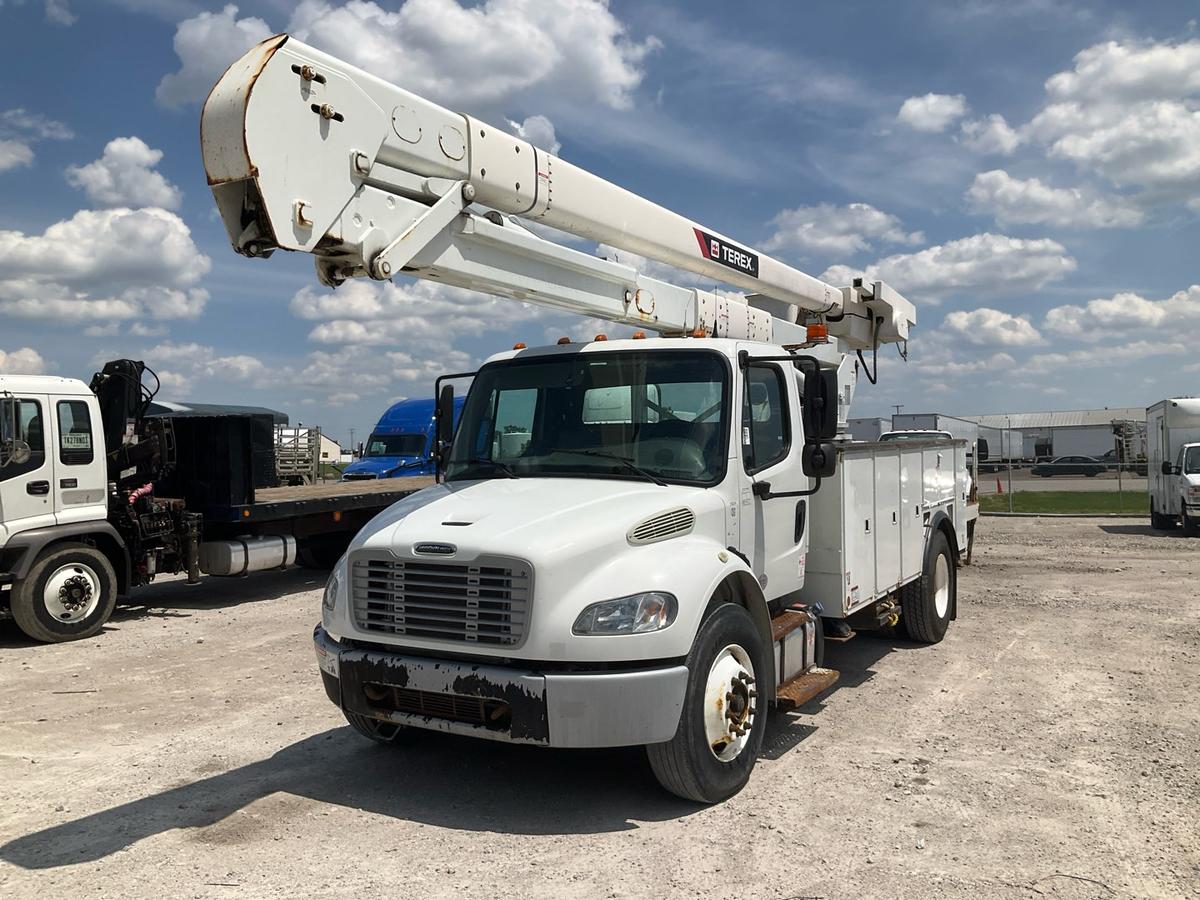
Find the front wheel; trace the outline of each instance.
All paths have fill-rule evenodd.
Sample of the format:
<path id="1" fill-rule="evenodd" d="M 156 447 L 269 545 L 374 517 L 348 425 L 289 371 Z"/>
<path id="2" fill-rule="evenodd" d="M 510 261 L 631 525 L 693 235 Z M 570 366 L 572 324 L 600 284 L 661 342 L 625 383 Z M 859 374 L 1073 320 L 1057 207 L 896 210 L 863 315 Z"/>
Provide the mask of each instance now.
<path id="1" fill-rule="evenodd" d="M 738 604 L 726 603 L 713 611 L 701 627 L 687 659 L 688 678 L 683 709 L 675 736 L 669 742 L 647 745 L 647 756 L 656 778 L 665 789 L 682 798 L 708 804 L 718 803 L 738 793 L 749 780 L 762 742 L 767 698 L 771 689 L 765 646 L 747 611 Z"/>
<path id="2" fill-rule="evenodd" d="M 921 576 L 901 588 L 901 620 L 908 638 L 924 643 L 936 643 L 941 641 L 947 631 L 956 599 L 956 571 L 949 543 L 944 532 L 938 530 L 933 533 L 927 547 Z"/>
<path id="3" fill-rule="evenodd" d="M 27 575 L 14 589 L 11 604 L 13 618 L 24 633 L 35 640 L 46 642 L 61 642 L 86 638 L 97 634 L 112 614 L 117 596 L 117 579 L 112 565 L 106 556 L 94 547 L 83 544 L 52 545 L 34 562 Z"/>

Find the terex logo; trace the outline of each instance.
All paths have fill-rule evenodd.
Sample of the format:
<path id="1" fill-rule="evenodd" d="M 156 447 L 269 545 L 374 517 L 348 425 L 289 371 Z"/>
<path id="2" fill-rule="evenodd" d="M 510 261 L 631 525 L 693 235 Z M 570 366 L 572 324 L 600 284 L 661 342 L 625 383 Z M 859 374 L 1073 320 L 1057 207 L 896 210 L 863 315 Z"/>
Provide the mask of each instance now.
<path id="1" fill-rule="evenodd" d="M 457 549 L 455 545 L 446 543 L 425 542 L 414 545 L 413 552 L 418 554 L 441 555 L 452 555 L 456 553 Z"/>
<path id="2" fill-rule="evenodd" d="M 700 230 L 694 227 L 695 234 L 699 243 L 702 255 L 706 258 L 754 277 L 758 277 L 758 255 Z"/>

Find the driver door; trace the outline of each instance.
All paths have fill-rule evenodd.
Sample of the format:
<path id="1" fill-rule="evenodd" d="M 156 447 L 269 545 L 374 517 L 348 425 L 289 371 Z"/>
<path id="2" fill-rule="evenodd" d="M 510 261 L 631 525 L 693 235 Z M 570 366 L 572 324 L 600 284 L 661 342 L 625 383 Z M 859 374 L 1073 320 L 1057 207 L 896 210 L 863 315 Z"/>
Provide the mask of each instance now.
<path id="1" fill-rule="evenodd" d="M 31 452 L 29 460 L 22 464 L 11 463 L 0 470 L 0 546 L 16 533 L 55 524 L 54 496 L 51 489 L 53 478 L 53 454 L 46 452 L 50 433 L 47 416 L 51 415 L 48 396 L 18 394 L 17 430 L 16 437 L 29 445 Z"/>
<path id="2" fill-rule="evenodd" d="M 808 498 L 786 497 L 763 500 L 753 495 L 752 486 L 757 481 L 770 482 L 772 494 L 810 489 L 810 480 L 801 470 L 803 439 L 799 410 L 798 376 L 790 365 L 775 363 L 753 363 L 743 371 L 740 438 L 744 479 L 741 492 L 741 544 L 768 601 L 799 591 L 803 583 L 803 562 L 808 542 L 807 526 Z"/>

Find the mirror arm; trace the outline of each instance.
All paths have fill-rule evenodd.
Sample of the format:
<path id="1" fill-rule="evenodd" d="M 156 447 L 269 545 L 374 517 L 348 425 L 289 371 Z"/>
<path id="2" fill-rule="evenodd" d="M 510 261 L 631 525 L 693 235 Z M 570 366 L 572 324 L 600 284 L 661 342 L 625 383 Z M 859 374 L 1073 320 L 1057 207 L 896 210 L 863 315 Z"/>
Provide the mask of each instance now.
<path id="1" fill-rule="evenodd" d="M 772 493 L 770 489 L 770 482 L 765 481 L 753 482 L 752 493 L 761 500 L 781 498 L 807 497 L 816 494 L 820 487 L 822 479 L 818 476 L 813 478 L 813 486 L 809 490 Z"/>

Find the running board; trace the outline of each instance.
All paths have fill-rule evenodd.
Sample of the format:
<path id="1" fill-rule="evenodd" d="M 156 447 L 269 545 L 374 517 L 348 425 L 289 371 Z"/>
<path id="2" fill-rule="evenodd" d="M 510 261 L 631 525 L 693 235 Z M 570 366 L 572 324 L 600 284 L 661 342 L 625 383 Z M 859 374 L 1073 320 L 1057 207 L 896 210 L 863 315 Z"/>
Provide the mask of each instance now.
<path id="1" fill-rule="evenodd" d="M 796 710 L 831 687 L 839 678 L 839 671 L 815 666 L 777 688 L 777 705 L 783 710 Z"/>

